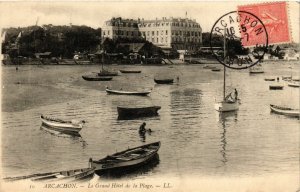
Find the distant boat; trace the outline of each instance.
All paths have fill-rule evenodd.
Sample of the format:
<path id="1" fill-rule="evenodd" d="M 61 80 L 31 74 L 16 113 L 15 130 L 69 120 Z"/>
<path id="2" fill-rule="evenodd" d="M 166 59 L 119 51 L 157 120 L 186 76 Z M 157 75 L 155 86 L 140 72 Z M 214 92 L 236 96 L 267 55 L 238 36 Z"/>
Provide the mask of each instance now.
<path id="1" fill-rule="evenodd" d="M 263 79 L 266 81 L 275 81 L 275 78 L 271 77 L 267 77 Z"/>
<path id="2" fill-rule="evenodd" d="M 94 175 L 94 168 L 85 168 L 81 169 L 77 169 L 65 171 L 55 172 L 44 173 L 40 173 L 24 176 L 12 177 L 4 178 L 5 181 L 10 181 L 27 180 L 29 179 L 33 181 L 52 181 L 50 182 L 57 181 L 62 181 L 66 182 L 77 181 L 81 181 L 91 179 Z"/>
<path id="3" fill-rule="evenodd" d="M 99 76 L 118 76 L 118 72 L 109 71 L 103 70 L 99 72 L 98 75 Z"/>
<path id="4" fill-rule="evenodd" d="M 284 86 L 282 85 L 278 85 L 274 84 L 276 85 L 269 85 L 269 89 L 272 90 L 282 90 Z"/>
<path id="5" fill-rule="evenodd" d="M 221 69 L 216 67 L 214 68 L 212 68 L 211 71 L 217 72 L 221 71 Z"/>
<path id="6" fill-rule="evenodd" d="M 82 75 L 82 78 L 87 81 L 109 81 L 113 79 L 113 77 L 107 76 L 90 75 Z"/>
<path id="7" fill-rule="evenodd" d="M 290 81 L 289 83 L 288 81 L 288 86 L 293 87 L 300 87 L 300 82 L 298 81 Z"/>
<path id="8" fill-rule="evenodd" d="M 149 162 L 156 156 L 158 151 L 160 147 L 160 142 L 155 142 L 153 143 L 152 143 L 133 148 L 123 151 L 115 153 L 104 158 L 96 161 L 91 160 L 90 158 L 91 166 L 91 167 L 95 168 L 95 173 L 99 175 L 104 174 L 102 173 L 113 172 L 120 173 L 126 170 L 129 170 L 134 168 L 143 166 Z"/>
<path id="9" fill-rule="evenodd" d="M 255 74 L 264 73 L 264 71 L 262 66 L 259 62 L 259 64 L 257 64 L 249 69 L 249 73 L 251 74 Z"/>
<path id="10" fill-rule="evenodd" d="M 141 70 L 120 70 L 121 73 L 141 73 Z"/>
<path id="11" fill-rule="evenodd" d="M 291 108 L 278 106 L 270 104 L 270 107 L 271 111 L 275 113 L 284 115 L 294 117 L 298 117 L 300 116 L 300 112 L 299 109 L 293 109 Z"/>
<path id="12" fill-rule="evenodd" d="M 287 81 L 292 80 L 292 76 L 282 76 L 282 80 Z"/>
<path id="13" fill-rule="evenodd" d="M 154 77 L 154 82 L 158 84 L 172 84 L 174 80 L 175 79 L 155 79 Z"/>
<path id="14" fill-rule="evenodd" d="M 146 96 L 152 92 L 150 91 L 131 91 L 115 90 L 107 88 L 106 88 L 106 92 L 110 94 L 125 95 L 133 95 L 142 96 Z"/>
<path id="15" fill-rule="evenodd" d="M 84 120 L 80 121 L 76 120 L 67 121 L 56 118 L 48 117 L 41 115 L 40 117 L 42 121 L 42 126 L 46 127 L 46 128 L 60 132 L 69 134 L 76 133 L 80 132 L 85 122 Z"/>
<path id="16" fill-rule="evenodd" d="M 145 117 L 154 116 L 158 115 L 158 110 L 162 109 L 161 108 L 160 106 L 156 106 L 142 107 L 119 107 L 118 105 L 117 109 L 118 113 L 118 119 L 128 119 L 140 117 Z"/>

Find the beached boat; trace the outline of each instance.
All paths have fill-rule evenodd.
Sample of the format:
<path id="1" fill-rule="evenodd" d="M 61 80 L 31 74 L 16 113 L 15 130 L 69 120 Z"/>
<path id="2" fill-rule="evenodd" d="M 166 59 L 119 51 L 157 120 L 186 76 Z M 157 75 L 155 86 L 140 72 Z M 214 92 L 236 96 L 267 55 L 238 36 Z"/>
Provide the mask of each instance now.
<path id="1" fill-rule="evenodd" d="M 91 167 L 95 168 L 95 173 L 99 175 L 109 172 L 117 172 L 115 173 L 121 172 L 145 165 L 146 164 L 153 158 L 154 158 L 158 151 L 160 147 L 160 142 L 156 142 L 152 143 L 133 148 L 123 151 L 115 153 L 104 158 L 96 161 L 91 160 L 90 158 Z"/>
<path id="2" fill-rule="evenodd" d="M 255 74 L 264 73 L 264 70 L 261 64 L 259 64 L 261 63 L 257 64 L 249 69 L 249 73 L 251 74 Z"/>
<path id="3" fill-rule="evenodd" d="M 290 81 L 289 83 L 288 81 L 288 86 L 293 87 L 300 87 L 300 82 L 298 81 Z"/>
<path id="4" fill-rule="evenodd" d="M 141 73 L 141 70 L 120 70 L 121 73 Z"/>
<path id="5" fill-rule="evenodd" d="M 77 169 L 65 171 L 55 172 L 44 173 L 40 173 L 24 176 L 12 177 L 4 178 L 5 181 L 9 181 L 28 180 L 37 181 L 56 182 L 61 181 L 65 182 L 78 181 L 88 180 L 92 178 L 94 175 L 94 168 L 84 168 L 82 169 Z"/>
<path id="6" fill-rule="evenodd" d="M 300 116 L 300 112 L 299 109 L 294 109 L 286 107 L 283 107 L 275 105 L 270 104 L 270 107 L 271 111 L 275 113 L 284 115 L 294 117 L 298 117 Z"/>
<path id="7" fill-rule="evenodd" d="M 162 109 L 161 108 L 160 106 L 156 106 L 142 107 L 119 107 L 118 105 L 117 109 L 118 113 L 118 119 L 128 119 L 140 117 L 147 117 L 154 116 L 158 115 L 158 110 Z"/>
<path id="8" fill-rule="evenodd" d="M 284 86 L 279 84 L 280 85 L 269 85 L 269 89 L 272 90 L 282 90 Z"/>
<path id="9" fill-rule="evenodd" d="M 87 81 L 108 81 L 112 80 L 113 77 L 107 76 L 90 75 L 82 75 L 82 78 Z"/>
<path id="10" fill-rule="evenodd" d="M 107 88 L 106 87 L 106 92 L 109 94 L 125 95 L 133 95 L 142 96 L 146 96 L 151 93 L 151 89 L 150 91 L 129 91 L 119 90 L 115 90 Z"/>
<path id="11" fill-rule="evenodd" d="M 46 127 L 46 128 L 50 129 L 64 133 L 78 133 L 82 129 L 85 122 L 84 120 L 80 121 L 76 120 L 67 121 L 56 118 L 48 117 L 41 115 L 40 117 L 42 121 L 42 126 Z"/>
<path id="12" fill-rule="evenodd" d="M 172 84 L 174 80 L 175 79 L 155 79 L 154 77 L 154 82 L 158 84 Z"/>

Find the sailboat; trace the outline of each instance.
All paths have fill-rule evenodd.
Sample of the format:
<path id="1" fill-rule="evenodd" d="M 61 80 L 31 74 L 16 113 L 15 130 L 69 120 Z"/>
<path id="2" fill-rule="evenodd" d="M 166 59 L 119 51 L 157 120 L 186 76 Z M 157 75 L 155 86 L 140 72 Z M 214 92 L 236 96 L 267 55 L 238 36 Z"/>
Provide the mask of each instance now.
<path id="1" fill-rule="evenodd" d="M 104 51 L 102 54 L 102 68 L 98 74 L 98 76 L 118 76 L 118 72 L 109 71 L 104 69 Z"/>
<path id="2" fill-rule="evenodd" d="M 235 88 L 234 98 L 233 96 L 232 98 L 232 92 L 230 93 L 226 96 L 225 90 L 226 88 L 226 68 L 224 64 L 224 70 L 223 89 L 223 100 L 219 102 L 215 103 L 215 110 L 219 111 L 220 112 L 225 112 L 234 111 L 238 110 L 239 106 L 239 102 L 237 96 L 237 92 Z M 226 36 L 224 33 L 224 61 L 226 64 Z M 226 29 L 225 30 L 226 32 Z"/>

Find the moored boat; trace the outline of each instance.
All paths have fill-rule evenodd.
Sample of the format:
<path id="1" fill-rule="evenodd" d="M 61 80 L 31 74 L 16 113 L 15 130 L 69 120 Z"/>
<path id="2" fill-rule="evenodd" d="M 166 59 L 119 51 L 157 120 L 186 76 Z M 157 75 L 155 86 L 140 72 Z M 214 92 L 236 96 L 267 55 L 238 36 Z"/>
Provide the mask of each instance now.
<path id="1" fill-rule="evenodd" d="M 277 85 L 269 85 L 269 89 L 272 90 L 282 90 L 284 86 L 279 84 Z"/>
<path id="2" fill-rule="evenodd" d="M 121 172 L 125 170 L 129 170 L 146 164 L 154 158 L 158 151 L 160 147 L 160 142 L 156 142 L 152 143 L 133 148 L 123 151 L 115 153 L 104 158 L 96 161 L 91 160 L 90 158 L 91 167 L 95 169 L 95 173 L 99 175 L 109 172 L 117 172 L 115 173 Z"/>
<path id="3" fill-rule="evenodd" d="M 118 72 L 109 71 L 103 70 L 99 72 L 98 75 L 99 76 L 118 76 Z"/>
<path id="4" fill-rule="evenodd" d="M 288 81 L 288 86 L 293 87 L 300 87 L 300 82 L 298 81 L 290 81 L 289 83 Z"/>
<path id="5" fill-rule="evenodd" d="M 216 68 L 212 68 L 211 71 L 216 72 L 218 72 L 222 70 L 220 68 L 214 67 Z"/>
<path id="6" fill-rule="evenodd" d="M 270 107 L 271 111 L 275 113 L 284 115 L 294 117 L 298 117 L 300 116 L 300 112 L 299 109 L 294 109 L 286 107 L 279 106 L 270 104 Z"/>
<path id="7" fill-rule="evenodd" d="M 141 70 L 118 70 L 122 73 L 141 73 Z"/>
<path id="8" fill-rule="evenodd" d="M 151 89 L 150 91 L 129 91 L 119 90 L 115 90 L 107 88 L 106 87 L 106 92 L 109 94 L 125 95 L 131 95 L 142 96 L 146 96 L 151 93 Z"/>
<path id="9" fill-rule="evenodd" d="M 48 117 L 41 115 L 40 117 L 42 121 L 42 126 L 46 127 L 46 128 L 50 129 L 64 133 L 77 133 L 81 131 L 85 122 L 83 119 L 82 121 L 74 120 L 68 121 L 59 119 L 57 118 Z"/>
<path id="10" fill-rule="evenodd" d="M 172 84 L 174 80 L 175 79 L 155 79 L 154 77 L 154 82 L 158 84 Z"/>
<path id="11" fill-rule="evenodd" d="M 142 107 L 119 107 L 118 105 L 117 109 L 118 113 L 118 119 L 128 119 L 142 117 L 147 117 L 154 116 L 158 115 L 158 110 L 162 109 L 161 108 L 160 106 L 156 106 Z"/>
<path id="12" fill-rule="evenodd" d="M 107 76 L 90 75 L 82 75 L 82 78 L 87 81 L 108 81 L 112 80 L 113 77 Z"/>
<path id="13" fill-rule="evenodd" d="M 267 77 L 263 79 L 266 81 L 275 81 L 275 78 L 271 77 Z"/>

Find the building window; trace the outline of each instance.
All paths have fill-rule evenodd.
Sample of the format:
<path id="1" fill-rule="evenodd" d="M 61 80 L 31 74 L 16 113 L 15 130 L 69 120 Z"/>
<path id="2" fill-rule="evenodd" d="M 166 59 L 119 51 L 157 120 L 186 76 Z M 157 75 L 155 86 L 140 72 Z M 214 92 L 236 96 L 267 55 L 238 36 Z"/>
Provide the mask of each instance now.
<path id="1" fill-rule="evenodd" d="M 153 37 L 155 32 L 153 31 L 152 31 L 152 35 Z"/>
<path id="2" fill-rule="evenodd" d="M 163 36 L 161 39 L 161 43 L 165 42 L 164 41 Z"/>
<path id="3" fill-rule="evenodd" d="M 110 35 L 110 31 L 108 29 L 108 35 Z"/>
<path id="4" fill-rule="evenodd" d="M 150 31 L 147 31 L 147 35 L 150 36 Z"/>
<path id="5" fill-rule="evenodd" d="M 157 42 L 158 44 L 159 40 L 157 37 Z"/>
<path id="6" fill-rule="evenodd" d="M 165 38 L 167 44 L 168 41 L 168 37 Z"/>
<path id="7" fill-rule="evenodd" d="M 166 35 L 168 35 L 168 30 L 166 30 Z"/>
<path id="8" fill-rule="evenodd" d="M 103 35 L 105 35 L 105 31 L 103 31 Z"/>
<path id="9" fill-rule="evenodd" d="M 164 31 L 162 29 L 161 34 L 162 36 L 164 32 Z"/>
<path id="10" fill-rule="evenodd" d="M 157 31 L 157 37 L 159 35 L 159 31 Z"/>

